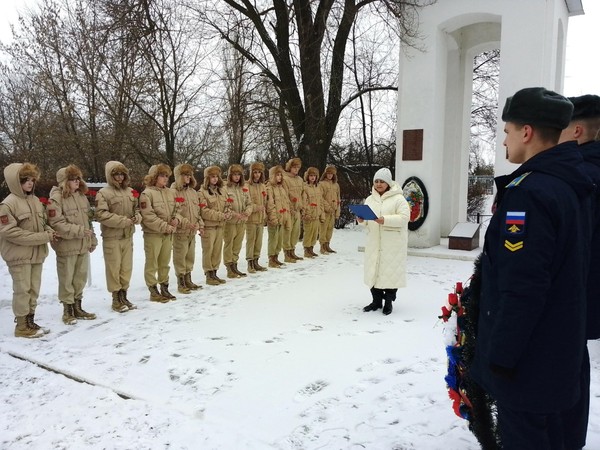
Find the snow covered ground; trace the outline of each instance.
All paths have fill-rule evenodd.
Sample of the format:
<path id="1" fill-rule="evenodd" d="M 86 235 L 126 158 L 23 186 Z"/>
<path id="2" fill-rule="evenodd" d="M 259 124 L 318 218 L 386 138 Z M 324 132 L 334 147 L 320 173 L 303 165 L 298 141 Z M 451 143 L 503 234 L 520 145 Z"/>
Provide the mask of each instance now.
<path id="1" fill-rule="evenodd" d="M 34 340 L 13 338 L 10 277 L 4 263 L 0 267 L 0 449 L 274 449 L 279 450 L 322 449 L 473 450 L 479 447 L 464 422 L 453 414 L 445 385 L 446 360 L 438 309 L 456 281 L 467 281 L 477 252 L 450 251 L 441 247 L 409 255 L 408 287 L 400 291 L 390 317 L 377 312 L 363 313 L 361 308 L 370 302 L 369 292 L 362 282 L 362 254 L 356 249 L 365 243 L 361 230 L 336 230 L 331 245 L 338 253 L 257 274 L 191 293 L 166 304 L 150 303 L 143 279 L 143 249 L 140 232 L 136 233 L 134 275 L 129 297 L 140 308 L 121 315 L 110 310 L 110 295 L 105 291 L 104 268 L 101 247 L 91 255 L 92 280 L 84 295 L 84 308 L 97 314 L 99 319 L 66 326 L 61 321 L 62 308 L 56 299 L 57 285 L 54 253 L 50 254 L 44 267 L 43 283 L 36 321 L 52 330 L 46 337 Z M 600 401 L 599 376 L 600 346 L 594 341 L 590 346 L 592 361 L 592 407 L 587 449 L 600 449 Z M 200 265 L 200 243 L 194 280 L 204 282 Z M 176 292 L 174 274 L 171 283 Z"/>

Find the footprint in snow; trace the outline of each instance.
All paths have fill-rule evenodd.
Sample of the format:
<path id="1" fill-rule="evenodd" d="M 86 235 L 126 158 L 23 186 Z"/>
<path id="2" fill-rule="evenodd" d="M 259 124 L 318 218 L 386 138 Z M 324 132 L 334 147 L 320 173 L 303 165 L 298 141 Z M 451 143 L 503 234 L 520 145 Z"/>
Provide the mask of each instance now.
<path id="1" fill-rule="evenodd" d="M 296 393 L 295 400 L 297 401 L 301 401 L 308 397 L 316 394 L 322 390 L 330 384 L 323 380 L 317 380 L 307 385 Z"/>

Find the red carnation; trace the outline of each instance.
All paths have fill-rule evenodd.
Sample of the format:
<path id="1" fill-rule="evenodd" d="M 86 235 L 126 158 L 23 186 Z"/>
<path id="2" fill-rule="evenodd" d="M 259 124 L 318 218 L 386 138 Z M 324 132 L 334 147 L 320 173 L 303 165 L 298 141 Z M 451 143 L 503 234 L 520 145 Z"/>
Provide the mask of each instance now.
<path id="1" fill-rule="evenodd" d="M 262 191 L 262 196 L 265 197 L 267 195 L 265 191 Z"/>
<path id="2" fill-rule="evenodd" d="M 284 213 L 288 210 L 284 208 L 282 209 L 280 209 L 279 211 L 280 213 Z"/>
<path id="3" fill-rule="evenodd" d="M 92 197 L 95 197 L 97 193 L 98 192 L 94 190 L 90 190 L 89 192 L 88 190 L 88 195 Z"/>
<path id="4" fill-rule="evenodd" d="M 48 205 L 49 201 L 48 198 L 44 197 L 40 197 L 39 200 L 42 204 L 47 205 Z"/>
<path id="5" fill-rule="evenodd" d="M 200 208 L 205 208 L 207 205 L 205 203 L 201 203 L 199 204 Z"/>
<path id="6" fill-rule="evenodd" d="M 248 188 L 245 187 L 243 188 L 242 189 L 243 192 L 248 192 Z"/>
<path id="7" fill-rule="evenodd" d="M 448 303 L 453 306 L 457 305 L 458 303 L 458 295 L 455 293 L 449 293 L 448 296 Z"/>
<path id="8" fill-rule="evenodd" d="M 293 199 L 292 197 L 292 202 L 296 203 L 298 200 L 295 196 Z"/>
<path id="9" fill-rule="evenodd" d="M 183 203 L 185 201 L 183 197 L 176 197 L 175 200 L 175 202 L 179 203 Z"/>
<path id="10" fill-rule="evenodd" d="M 310 203 L 310 206 L 315 207 L 318 205 L 315 203 Z"/>
<path id="11" fill-rule="evenodd" d="M 132 192 L 131 192 L 134 198 L 138 198 L 140 195 L 140 194 L 137 190 L 133 189 L 132 188 Z"/>
<path id="12" fill-rule="evenodd" d="M 228 197 L 226 201 L 229 203 L 233 203 L 234 201 L 234 199 L 230 197 Z"/>

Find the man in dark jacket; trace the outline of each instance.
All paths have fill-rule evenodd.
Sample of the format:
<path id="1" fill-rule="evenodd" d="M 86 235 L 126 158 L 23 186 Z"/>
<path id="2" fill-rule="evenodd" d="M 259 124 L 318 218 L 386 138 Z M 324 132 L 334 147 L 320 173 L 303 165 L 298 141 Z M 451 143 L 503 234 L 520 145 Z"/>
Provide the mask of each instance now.
<path id="1" fill-rule="evenodd" d="M 556 146 L 561 132 L 570 122 L 573 106 L 566 98 L 543 88 L 526 88 L 507 99 L 502 115 L 506 137 L 504 142 L 510 162 L 523 164 L 500 185 L 497 209 L 489 224 L 482 257 L 482 285 L 477 340 L 471 375 L 496 402 L 499 431 L 504 449 L 533 450 L 554 449 L 562 440 L 560 412 L 572 407 L 578 399 L 580 371 L 585 340 L 585 284 L 589 257 L 590 197 L 593 185 L 582 169 L 583 160 L 573 141 Z"/>
<path id="2" fill-rule="evenodd" d="M 596 95 L 585 95 L 568 99 L 574 104 L 574 109 L 570 124 L 562 132 L 559 142 L 576 141 L 579 145 L 579 149 L 586 163 L 585 170 L 597 187 L 600 186 L 600 141 L 595 140 L 600 130 L 600 97 Z M 587 316 L 586 339 L 600 339 L 600 286 L 597 281 L 600 277 L 600 192 L 597 191 L 592 206 L 593 213 L 592 220 L 591 252 L 587 285 Z M 581 371 L 581 395 L 576 405 L 563 414 L 563 422 L 565 450 L 582 449 L 585 445 L 588 425 L 590 398 L 590 363 L 587 345 L 585 345 Z"/>

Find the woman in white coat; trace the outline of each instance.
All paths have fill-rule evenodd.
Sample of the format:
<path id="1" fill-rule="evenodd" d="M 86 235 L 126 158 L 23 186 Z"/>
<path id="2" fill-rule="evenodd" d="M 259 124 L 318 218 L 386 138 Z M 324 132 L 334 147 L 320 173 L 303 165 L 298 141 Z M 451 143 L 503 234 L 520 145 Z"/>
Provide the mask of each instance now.
<path id="1" fill-rule="evenodd" d="M 381 168 L 375 173 L 371 195 L 365 200 L 365 204 L 369 206 L 378 217 L 374 220 L 365 220 L 357 218 L 358 222 L 365 226 L 368 234 L 365 252 L 364 281 L 370 288 L 373 302 L 363 308 L 365 312 L 379 310 L 384 299 L 383 314 L 387 315 L 392 312 L 392 303 L 396 298 L 397 289 L 406 286 L 406 270 L 408 227 L 410 210 L 401 188 L 392 178 L 390 170 L 386 168 Z"/>

